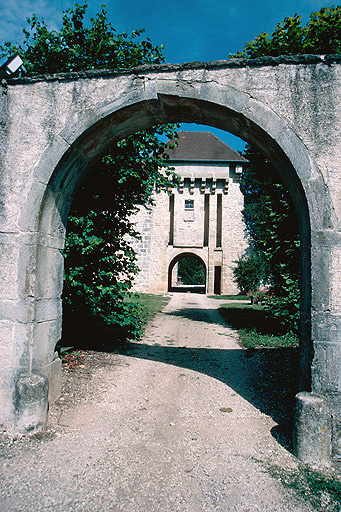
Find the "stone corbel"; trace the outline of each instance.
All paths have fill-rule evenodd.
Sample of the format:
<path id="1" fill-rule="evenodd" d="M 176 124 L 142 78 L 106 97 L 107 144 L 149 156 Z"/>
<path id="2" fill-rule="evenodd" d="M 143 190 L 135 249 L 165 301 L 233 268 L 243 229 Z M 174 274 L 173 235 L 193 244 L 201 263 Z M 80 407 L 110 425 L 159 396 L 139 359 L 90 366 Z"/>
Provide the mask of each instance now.
<path id="1" fill-rule="evenodd" d="M 195 180 L 194 177 L 191 177 L 190 180 L 190 194 L 193 195 L 194 193 Z"/>

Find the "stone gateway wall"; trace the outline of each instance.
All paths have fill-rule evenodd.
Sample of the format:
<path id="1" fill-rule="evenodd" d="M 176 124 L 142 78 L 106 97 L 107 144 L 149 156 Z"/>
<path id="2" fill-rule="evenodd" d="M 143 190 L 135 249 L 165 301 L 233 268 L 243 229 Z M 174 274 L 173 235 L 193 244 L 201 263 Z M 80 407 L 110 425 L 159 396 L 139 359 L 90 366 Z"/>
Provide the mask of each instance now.
<path id="1" fill-rule="evenodd" d="M 301 237 L 301 306 L 300 383 L 302 391 L 297 397 L 295 430 L 296 452 L 302 460 L 322 464 L 341 459 L 341 371 L 341 292 L 340 273 L 341 251 L 340 223 L 341 213 L 341 187 L 340 55 L 284 57 L 153 66 L 127 70 L 63 74 L 0 82 L 0 344 L 2 357 L 0 381 L 0 424 L 10 432 L 25 432 L 40 428 L 46 415 L 46 393 L 52 402 L 59 394 L 61 369 L 54 348 L 60 337 L 62 312 L 61 303 L 63 264 L 62 254 L 68 211 L 79 183 L 113 141 L 158 123 L 177 122 L 194 122 L 224 129 L 254 144 L 276 167 L 290 190 L 297 211 Z"/>

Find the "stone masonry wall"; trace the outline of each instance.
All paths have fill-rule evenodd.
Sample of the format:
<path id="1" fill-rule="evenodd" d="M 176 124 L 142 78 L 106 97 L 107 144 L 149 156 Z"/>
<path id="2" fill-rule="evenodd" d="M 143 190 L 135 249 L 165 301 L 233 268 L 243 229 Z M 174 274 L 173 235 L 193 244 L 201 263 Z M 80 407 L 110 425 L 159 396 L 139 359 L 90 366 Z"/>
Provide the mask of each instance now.
<path id="1" fill-rule="evenodd" d="M 240 174 L 235 173 L 235 167 L 224 164 L 200 164 L 173 164 L 176 173 L 183 179 L 179 186 L 165 190 L 155 191 L 154 196 L 155 205 L 151 212 L 142 208 L 136 217 L 136 229 L 141 235 L 141 241 L 134 244 L 138 259 L 137 263 L 141 270 L 135 280 L 134 290 L 147 293 L 166 293 L 168 289 L 168 277 L 169 267 L 173 259 L 183 253 L 193 253 L 202 258 L 207 268 L 206 284 L 208 293 L 214 293 L 214 266 L 222 266 L 221 293 L 226 294 L 238 293 L 238 289 L 233 279 L 232 270 L 235 261 L 244 251 L 247 244 L 242 216 L 243 198 L 239 184 Z M 217 217 L 217 198 L 220 194 L 222 198 L 222 234 L 221 247 L 216 247 Z M 209 229 L 208 244 L 204 247 L 204 210 L 205 194 L 209 194 Z M 174 194 L 174 244 L 169 243 L 170 220 L 169 201 L 169 194 Z M 184 203 L 188 200 L 194 200 L 194 210 L 186 210 Z M 215 183 L 212 176 L 216 178 Z"/>
<path id="2" fill-rule="evenodd" d="M 300 371 L 301 389 L 313 392 L 301 395 L 296 420 L 296 452 L 302 460 L 318 463 L 341 459 L 341 336 L 341 295 L 340 276 L 341 246 L 340 141 L 341 55 L 305 55 L 211 62 L 144 66 L 135 69 L 64 74 L 0 81 L 0 257 L 0 345 L 3 356 L 0 377 L 0 424 L 9 431 L 18 432 L 32 427 L 25 419 L 15 393 L 23 388 L 22 375 L 26 372 L 49 379 L 50 402 L 59 395 L 61 370 L 60 363 L 53 350 L 60 337 L 63 260 L 60 252 L 63 248 L 66 220 L 75 190 L 89 169 L 114 141 L 158 123 L 185 122 L 204 124 L 227 130 L 254 144 L 276 167 L 291 192 L 301 226 L 302 284 Z M 151 261 L 157 261 L 158 255 L 151 244 Z M 165 263 L 176 256 L 177 248 L 173 247 Z M 47 391 L 42 381 L 37 387 L 42 395 Z M 159 217 L 160 231 L 167 219 Z M 323 445 L 325 452 L 320 457 L 318 447 Z M 315 411 L 318 406 L 323 412 L 322 416 Z M 26 382 L 37 382 L 29 376 Z M 191 248 L 192 253 L 203 249 Z"/>

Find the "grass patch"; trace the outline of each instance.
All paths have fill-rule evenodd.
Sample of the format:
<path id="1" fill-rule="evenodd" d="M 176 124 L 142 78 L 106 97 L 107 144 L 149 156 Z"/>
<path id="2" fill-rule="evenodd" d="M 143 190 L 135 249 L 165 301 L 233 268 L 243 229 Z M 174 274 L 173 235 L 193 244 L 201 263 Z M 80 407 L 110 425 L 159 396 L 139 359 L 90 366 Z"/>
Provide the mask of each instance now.
<path id="1" fill-rule="evenodd" d="M 284 335 L 262 334 L 258 333 L 256 330 L 244 329 L 239 330 L 240 339 L 241 343 L 244 348 L 262 348 L 266 347 L 270 348 L 273 347 L 277 348 L 286 347 L 298 347 L 298 340 L 296 336 L 290 333 Z"/>
<path id="2" fill-rule="evenodd" d="M 277 319 L 269 318 L 264 310 L 263 306 L 257 305 L 250 305 L 235 303 L 231 304 L 225 304 L 220 307 L 219 311 L 225 320 L 233 327 L 239 330 L 240 338 L 240 342 L 244 348 L 281 347 L 294 347 L 298 346 L 298 339 L 293 333 L 283 333 L 283 328 Z"/>
<path id="3" fill-rule="evenodd" d="M 270 475 L 277 479 L 279 479 L 284 486 L 293 490 L 301 497 L 310 502 L 316 510 L 327 512 L 339 512 L 341 503 L 341 481 L 301 465 L 300 470 L 294 471 L 285 470 L 275 465 L 271 465 L 266 468 Z"/>
<path id="4" fill-rule="evenodd" d="M 238 300 L 236 301 L 243 300 L 250 300 L 250 297 L 248 297 L 245 295 L 213 295 L 208 297 L 210 298 L 222 300 Z"/>
<path id="5" fill-rule="evenodd" d="M 141 293 L 132 296 L 129 300 L 132 302 L 140 304 L 141 308 L 141 318 L 144 326 L 151 321 L 165 306 L 169 302 L 170 298 L 166 296 Z"/>

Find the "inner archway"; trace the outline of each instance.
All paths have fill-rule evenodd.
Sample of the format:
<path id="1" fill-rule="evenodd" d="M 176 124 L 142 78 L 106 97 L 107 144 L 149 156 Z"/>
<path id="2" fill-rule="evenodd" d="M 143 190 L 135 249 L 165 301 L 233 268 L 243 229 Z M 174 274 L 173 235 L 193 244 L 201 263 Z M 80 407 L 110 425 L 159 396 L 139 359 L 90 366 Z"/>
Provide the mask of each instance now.
<path id="1" fill-rule="evenodd" d="M 172 292 L 177 291 L 186 291 L 200 293 L 205 293 L 206 289 L 206 275 L 207 271 L 205 263 L 202 258 L 194 253 L 188 252 L 177 254 L 170 263 L 168 269 L 168 291 Z"/>

